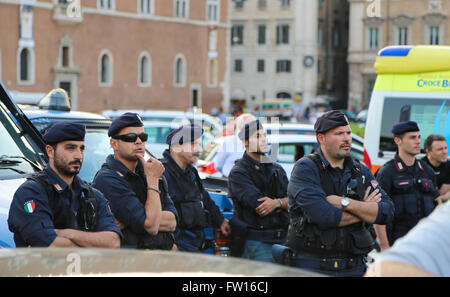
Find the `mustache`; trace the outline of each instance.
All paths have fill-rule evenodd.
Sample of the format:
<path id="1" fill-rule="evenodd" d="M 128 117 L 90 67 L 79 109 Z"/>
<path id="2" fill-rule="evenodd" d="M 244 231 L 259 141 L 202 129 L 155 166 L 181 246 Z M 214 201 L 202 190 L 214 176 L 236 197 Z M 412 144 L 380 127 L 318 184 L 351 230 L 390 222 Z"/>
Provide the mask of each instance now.
<path id="1" fill-rule="evenodd" d="M 68 163 L 70 164 L 68 165 L 80 165 L 81 167 L 82 162 L 80 160 L 76 160 Z"/>

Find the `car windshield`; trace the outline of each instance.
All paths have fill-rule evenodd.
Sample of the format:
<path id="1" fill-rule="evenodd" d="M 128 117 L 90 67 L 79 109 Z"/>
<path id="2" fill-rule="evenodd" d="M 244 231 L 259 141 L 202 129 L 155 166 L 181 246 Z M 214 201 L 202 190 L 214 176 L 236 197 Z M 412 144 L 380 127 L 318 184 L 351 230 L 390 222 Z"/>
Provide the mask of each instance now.
<path id="1" fill-rule="evenodd" d="M 14 176 L 18 174 L 23 174 L 34 173 L 37 166 L 37 154 L 33 149 L 30 144 L 17 128 L 2 102 L 0 105 L 0 119 L 2 124 L 0 127 L 0 138 L 2 142 L 0 148 L 0 179 L 6 179 Z"/>
<path id="2" fill-rule="evenodd" d="M 108 136 L 106 129 L 98 129 L 94 130 L 88 129 L 85 138 L 85 148 L 83 164 L 81 169 L 79 175 L 82 179 L 88 182 L 92 182 L 97 172 L 105 162 L 107 155 L 114 153 L 110 145 L 110 139 Z"/>
<path id="3" fill-rule="evenodd" d="M 148 142 L 151 143 L 160 143 L 158 144 L 164 143 L 165 145 L 167 136 L 172 129 L 171 127 L 167 126 L 156 126 L 152 127 L 145 127 L 145 132 L 149 135 Z"/>
<path id="4" fill-rule="evenodd" d="M 450 122 L 447 117 L 450 111 L 450 99 L 444 99 L 422 98 L 419 99 L 411 98 L 392 98 L 388 97 L 385 99 L 381 123 L 380 142 L 379 151 L 396 151 L 397 148 L 394 142 L 393 136 L 391 132 L 393 125 L 401 121 L 415 121 L 419 123 L 421 135 L 421 145 L 423 148 L 423 143 L 426 137 L 430 134 L 450 135 Z"/>

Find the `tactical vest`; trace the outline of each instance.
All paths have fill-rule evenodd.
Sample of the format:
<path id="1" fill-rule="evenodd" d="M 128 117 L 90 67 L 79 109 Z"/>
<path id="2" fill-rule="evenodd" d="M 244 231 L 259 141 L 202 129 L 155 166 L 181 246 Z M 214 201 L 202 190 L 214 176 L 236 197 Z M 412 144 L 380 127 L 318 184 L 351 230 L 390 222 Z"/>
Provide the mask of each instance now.
<path id="1" fill-rule="evenodd" d="M 418 168 L 418 173 L 415 177 L 398 159 L 393 159 L 386 163 L 388 172 L 393 173 L 392 178 L 392 184 L 390 196 L 394 203 L 395 209 L 394 219 L 392 223 L 386 225 L 386 229 L 388 238 L 391 245 L 399 238 L 403 236 L 418 223 L 419 220 L 429 215 L 434 209 L 436 205 L 434 194 L 433 196 L 435 186 L 432 179 L 424 169 L 422 161 L 416 160 Z"/>
<path id="2" fill-rule="evenodd" d="M 155 236 L 147 233 L 143 234 L 137 233 L 132 231 L 129 227 L 125 226 L 126 227 L 122 230 L 123 237 L 122 246 L 128 246 L 135 247 L 138 249 L 152 249 L 171 250 L 173 246 L 174 242 L 174 238 L 172 232 L 159 232 Z M 135 183 L 131 183 L 127 180 L 130 187 L 136 195 L 140 203 L 144 206 L 146 202 L 147 196 L 147 186 L 143 180 L 140 184 Z M 168 195 L 168 188 L 166 179 L 162 175 L 158 181 L 159 183 L 160 197 L 165 197 L 165 195 Z M 108 169 L 113 171 L 122 178 L 126 179 L 123 174 L 108 167 L 107 164 L 103 164 L 101 169 Z"/>
<path id="3" fill-rule="evenodd" d="M 327 228 L 322 227 L 312 222 L 305 216 L 301 210 L 294 212 L 290 212 L 291 220 L 288 232 L 288 240 L 286 245 L 298 252 L 305 252 L 324 257 L 349 257 L 357 255 L 367 255 L 374 247 L 376 235 L 372 225 L 365 222 L 360 222 L 343 227 Z M 326 168 L 319 155 L 316 153 L 304 157 L 311 159 L 318 168 L 321 186 L 327 196 L 332 195 L 344 196 L 357 200 L 363 200 L 365 192 L 364 180 L 365 178 L 362 173 L 360 164 L 354 161 L 351 171 L 351 178 L 347 186 L 346 193 L 338 193 L 332 180 L 331 174 Z"/>
<path id="4" fill-rule="evenodd" d="M 234 197 L 229 197 L 232 199 L 234 207 L 234 214 L 241 220 L 248 224 L 250 228 L 261 230 L 266 230 L 286 229 L 289 224 L 289 215 L 285 210 L 278 209 L 263 217 L 258 215 L 255 210 L 244 206 L 239 200 Z M 286 194 L 287 185 L 284 179 L 282 179 L 283 173 L 281 168 L 274 166 L 269 178 L 269 182 L 265 182 L 259 175 L 263 174 L 249 161 L 244 157 L 235 162 L 235 166 L 242 168 L 250 177 L 254 185 L 260 189 L 264 196 L 271 198 L 284 198 Z"/>
<path id="5" fill-rule="evenodd" d="M 97 199 L 93 191 L 92 187 L 88 186 L 88 191 L 81 190 L 84 197 L 75 197 L 79 200 L 80 208 L 75 216 L 74 212 L 73 212 L 63 199 L 60 198 L 59 193 L 55 190 L 53 185 L 49 183 L 48 178 L 45 172 L 41 171 L 28 178 L 28 180 L 32 180 L 40 184 L 47 194 L 49 206 L 53 220 L 54 229 L 74 229 L 84 231 L 94 231 L 96 224 L 96 219 Z M 15 232 L 15 238 L 16 246 L 28 246 L 28 244 Z"/>
<path id="6" fill-rule="evenodd" d="M 166 160 L 164 158 L 163 163 L 165 168 L 176 182 L 179 188 L 183 193 L 181 201 L 173 201 L 179 216 L 179 227 L 182 229 L 192 231 L 198 233 L 202 233 L 204 228 L 211 226 L 209 211 L 204 208 L 203 201 L 203 186 L 199 176 L 194 167 L 188 166 L 185 173 L 179 172 L 178 168 Z M 192 174 L 196 178 L 192 179 Z"/>

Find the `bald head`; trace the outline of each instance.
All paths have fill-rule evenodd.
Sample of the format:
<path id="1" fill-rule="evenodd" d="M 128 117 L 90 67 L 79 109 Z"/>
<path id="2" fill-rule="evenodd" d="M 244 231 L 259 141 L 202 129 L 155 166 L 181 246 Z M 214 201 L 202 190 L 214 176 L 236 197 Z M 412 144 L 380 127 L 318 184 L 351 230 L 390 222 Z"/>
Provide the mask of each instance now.
<path id="1" fill-rule="evenodd" d="M 243 113 L 245 114 L 242 114 L 236 118 L 236 130 L 238 134 L 246 124 L 256 120 L 256 117 L 251 114 L 247 113 Z"/>

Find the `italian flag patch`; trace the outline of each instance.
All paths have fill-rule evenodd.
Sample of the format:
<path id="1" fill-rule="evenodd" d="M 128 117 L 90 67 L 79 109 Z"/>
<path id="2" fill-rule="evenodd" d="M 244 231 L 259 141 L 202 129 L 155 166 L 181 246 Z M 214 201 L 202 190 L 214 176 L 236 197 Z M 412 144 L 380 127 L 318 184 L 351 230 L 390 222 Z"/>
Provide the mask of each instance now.
<path id="1" fill-rule="evenodd" d="M 28 201 L 24 204 L 24 210 L 28 213 L 33 213 L 35 209 L 35 202 L 32 200 Z"/>

